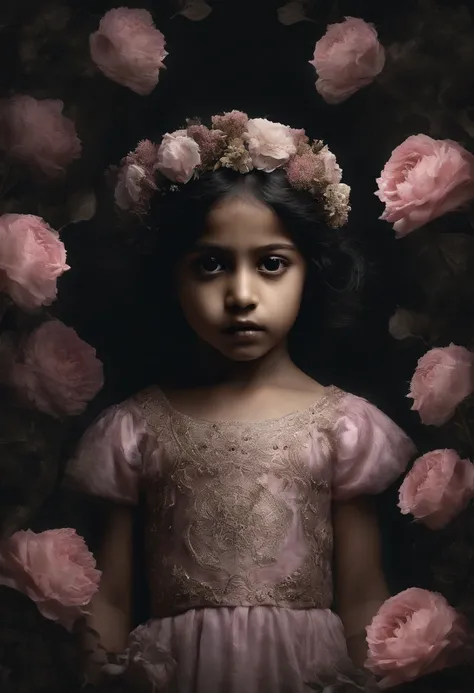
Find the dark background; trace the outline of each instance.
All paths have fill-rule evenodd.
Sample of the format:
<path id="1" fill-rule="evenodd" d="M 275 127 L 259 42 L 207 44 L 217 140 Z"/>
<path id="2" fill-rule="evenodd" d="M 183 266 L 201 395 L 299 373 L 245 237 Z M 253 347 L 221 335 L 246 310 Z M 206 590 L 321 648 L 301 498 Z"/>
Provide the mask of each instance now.
<path id="1" fill-rule="evenodd" d="M 459 112 L 473 114 L 474 36 L 470 4 L 458 2 L 325 0 L 306 3 L 308 20 L 287 27 L 278 22 L 277 8 L 285 3 L 267 0 L 215 0 L 209 18 L 194 23 L 179 14 L 179 2 L 147 2 L 126 4 L 149 9 L 167 41 L 168 56 L 156 90 L 145 98 L 107 80 L 92 66 L 88 53 L 88 37 L 113 2 L 18 2 L 0 7 L 0 95 L 19 93 L 64 100 L 66 113 L 74 119 L 85 151 L 64 180 L 53 182 L 18 176 L 0 201 L 0 211 L 37 213 L 61 231 L 72 269 L 61 279 L 55 313 L 95 347 L 105 366 L 107 385 L 88 411 L 68 428 L 60 469 L 78 436 L 102 408 L 148 384 L 153 370 L 153 344 L 167 326 L 155 323 L 157 297 L 143 293 L 142 274 L 147 251 L 146 234 L 117 216 L 105 173 L 142 139 L 179 128 L 188 117 L 201 117 L 205 123 L 212 114 L 237 109 L 306 130 L 311 138 L 324 139 L 335 154 L 352 189 L 352 212 L 348 229 L 359 241 L 369 264 L 363 312 L 356 327 L 334 335 L 324 363 L 315 364 L 329 381 L 367 397 L 383 409 L 412 435 L 421 452 L 446 443 L 444 434 L 421 426 L 406 397 L 415 362 L 430 346 L 455 342 L 471 346 L 474 309 L 472 228 L 470 214 L 452 215 L 399 242 L 388 224 L 378 220 L 383 207 L 374 195 L 375 181 L 393 148 L 409 135 L 424 132 L 435 137 L 456 139 L 472 150 L 472 138 L 459 124 Z M 449 532 L 432 536 L 403 519 L 396 508 L 398 483 L 379 499 L 387 571 L 394 592 L 415 584 L 443 591 L 453 604 L 470 611 L 472 599 L 470 514 L 465 514 Z M 77 652 L 69 641 L 59 648 L 65 633 L 39 617 L 27 599 L 1 590 L 5 627 L 0 627 L 0 665 L 16 670 L 13 692 L 74 690 Z M 326 105 L 314 89 L 316 74 L 309 60 L 328 23 L 340 21 L 348 14 L 374 22 L 387 52 L 387 66 L 378 80 L 339 106 Z M 75 515 L 76 506 L 58 494 L 58 483 L 28 525 L 38 530 L 74 521 L 94 546 L 98 536 L 100 509 L 92 508 Z M 388 321 L 398 305 L 422 312 L 442 324 L 433 340 L 425 336 L 398 342 L 388 334 Z M 88 190 L 97 196 L 97 214 L 89 221 L 70 222 L 69 201 L 74 192 Z M 66 11 L 69 19 L 61 29 L 52 29 L 45 15 Z M 147 618 L 143 582 L 139 579 L 137 623 Z M 444 681 L 425 690 L 461 690 Z M 35 44 L 31 57 L 24 45 Z M 22 671 L 31 660 L 30 675 Z M 462 241 L 455 252 L 453 238 Z"/>

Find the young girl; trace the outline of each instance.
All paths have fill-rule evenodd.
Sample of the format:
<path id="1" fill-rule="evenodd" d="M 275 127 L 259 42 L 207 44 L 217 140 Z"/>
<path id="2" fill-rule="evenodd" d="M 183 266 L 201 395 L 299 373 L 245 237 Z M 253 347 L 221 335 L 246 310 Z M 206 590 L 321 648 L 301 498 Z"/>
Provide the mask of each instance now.
<path id="1" fill-rule="evenodd" d="M 319 142 L 310 144 L 303 132 L 234 112 L 214 118 L 212 130 L 198 124 L 164 137 L 160 147 L 144 142 L 124 161 L 116 199 L 126 207 L 126 193 L 142 206 L 151 201 L 150 223 L 159 229 L 160 249 L 156 269 L 157 301 L 179 309 L 179 320 L 170 321 L 172 342 L 185 356 L 163 382 L 106 411 L 84 437 L 67 473 L 69 484 L 116 502 L 110 514 L 99 562 L 103 572 L 100 592 L 93 602 L 89 622 L 107 653 L 123 653 L 128 674 L 141 668 L 156 689 L 186 693 L 296 693 L 345 681 L 348 688 L 366 659 L 365 628 L 389 594 L 381 568 L 379 533 L 369 497 L 385 489 L 405 468 L 414 451 L 411 441 L 391 420 L 364 399 L 312 380 L 295 362 L 302 336 L 309 347 L 319 338 L 308 322 L 321 327 L 341 292 L 332 289 L 329 278 L 341 273 L 348 256 L 337 228 L 347 217 L 347 190 L 333 155 Z M 145 506 L 146 567 L 151 597 L 151 620 L 130 634 L 132 550 L 131 507 L 143 499 Z"/>

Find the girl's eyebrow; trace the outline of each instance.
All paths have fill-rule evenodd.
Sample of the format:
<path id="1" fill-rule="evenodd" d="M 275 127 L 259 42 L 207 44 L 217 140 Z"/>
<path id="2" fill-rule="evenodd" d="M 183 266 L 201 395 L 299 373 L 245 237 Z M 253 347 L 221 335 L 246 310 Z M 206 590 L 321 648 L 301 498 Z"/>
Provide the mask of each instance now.
<path id="1" fill-rule="evenodd" d="M 230 247 L 203 241 L 198 241 L 193 247 L 193 252 L 208 251 L 233 253 L 234 249 Z M 261 253 L 282 250 L 296 250 L 295 246 L 291 243 L 282 241 L 282 242 L 273 243 L 257 247 L 253 249 L 256 252 Z"/>

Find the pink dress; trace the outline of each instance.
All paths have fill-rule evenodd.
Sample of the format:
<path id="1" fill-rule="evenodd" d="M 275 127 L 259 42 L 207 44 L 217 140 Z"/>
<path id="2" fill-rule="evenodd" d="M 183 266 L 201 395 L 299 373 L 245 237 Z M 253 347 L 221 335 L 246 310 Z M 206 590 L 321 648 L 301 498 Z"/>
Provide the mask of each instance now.
<path id="1" fill-rule="evenodd" d="M 147 574 L 150 586 L 152 619 L 131 634 L 130 646 L 134 661 L 142 664 L 164 691 L 179 693 L 301 693 L 310 691 L 306 684 L 321 675 L 346 667 L 348 660 L 342 623 L 331 609 L 333 598 L 331 500 L 381 492 L 402 473 L 415 450 L 410 440 L 391 420 L 367 401 L 331 386 L 314 406 L 273 420 L 253 422 L 210 421 L 193 418 L 174 410 L 158 388 L 147 390 L 122 404 L 107 410 L 85 435 L 67 473 L 68 480 L 85 491 L 132 505 L 143 497 L 147 511 L 145 527 Z"/>

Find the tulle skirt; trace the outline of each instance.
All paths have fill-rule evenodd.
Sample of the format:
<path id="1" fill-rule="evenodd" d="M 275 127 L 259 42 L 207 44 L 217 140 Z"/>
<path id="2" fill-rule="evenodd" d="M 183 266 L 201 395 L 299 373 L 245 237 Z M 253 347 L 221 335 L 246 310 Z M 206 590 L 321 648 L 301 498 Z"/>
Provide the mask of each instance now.
<path id="1" fill-rule="evenodd" d="M 351 666 L 347 653 L 342 624 L 338 616 L 329 610 L 306 609 L 302 610 L 275 607 L 195 608 L 176 616 L 152 620 L 131 633 L 130 654 L 136 665 L 145 669 L 148 677 L 155 685 L 155 689 L 167 693 L 310 693 L 309 683 L 322 679 L 327 680 L 331 672 L 350 670 Z"/>

